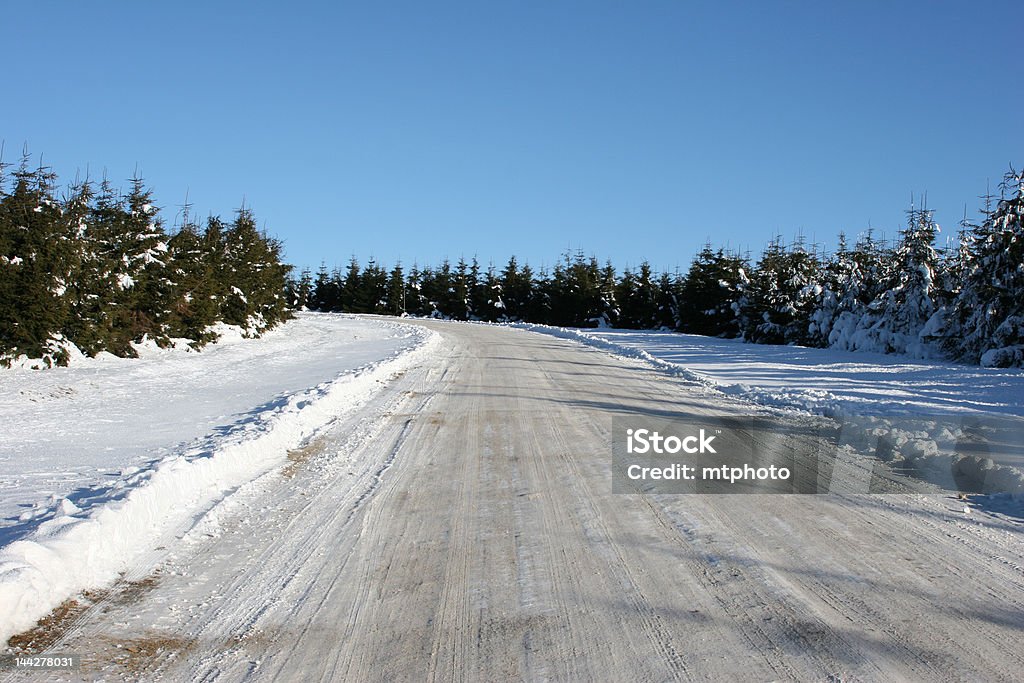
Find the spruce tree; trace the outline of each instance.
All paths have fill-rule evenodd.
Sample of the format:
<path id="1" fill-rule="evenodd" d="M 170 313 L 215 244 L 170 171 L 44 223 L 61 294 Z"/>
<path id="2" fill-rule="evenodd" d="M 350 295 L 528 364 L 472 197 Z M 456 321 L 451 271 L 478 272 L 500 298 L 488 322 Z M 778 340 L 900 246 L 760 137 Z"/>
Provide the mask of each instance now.
<path id="1" fill-rule="evenodd" d="M 918 357 L 928 355 L 927 342 L 922 333 L 927 331 L 925 326 L 936 312 L 935 295 L 935 276 L 940 260 L 933 244 L 938 228 L 934 221 L 930 210 L 912 208 L 908 211 L 908 225 L 900 234 L 900 240 L 892 253 L 887 286 L 869 306 L 868 313 L 860 324 L 864 334 L 857 340 L 860 348 L 888 353 L 909 353 Z"/>
<path id="2" fill-rule="evenodd" d="M 406 285 L 402 266 L 400 262 L 395 265 L 388 276 L 386 304 L 384 312 L 389 315 L 400 316 L 405 314 L 406 310 Z"/>
<path id="3" fill-rule="evenodd" d="M 0 253 L 0 265 L 5 271 L 3 288 L 7 295 L 0 307 L 0 353 L 7 357 L 23 354 L 33 358 L 42 358 L 47 365 L 67 363 L 67 354 L 62 345 L 61 330 L 65 329 L 68 315 L 67 301 L 64 296 L 72 275 L 71 266 L 74 260 L 73 246 L 62 226 L 61 209 L 54 194 L 54 174 L 44 167 L 29 171 L 27 153 L 19 169 L 13 175 L 14 186 L 10 194 L 3 197 L 0 224 L 7 225 L 3 230 L 4 253 Z"/>
<path id="4" fill-rule="evenodd" d="M 946 341 L 947 348 L 958 358 L 964 361 L 995 367 L 1024 366 L 1024 266 L 1024 183 L 1024 174 L 1011 169 L 1004 178 L 1001 187 L 1006 195 L 975 229 L 970 242 L 970 256 L 961 291 L 951 307 L 950 318 L 957 333 Z"/>
<path id="5" fill-rule="evenodd" d="M 747 285 L 746 263 L 740 256 L 727 254 L 722 249 L 714 250 L 709 242 L 693 260 L 681 285 L 678 317 L 681 331 L 696 334 L 723 337 L 736 337 L 739 333 L 739 317 L 742 299 Z"/>
<path id="6" fill-rule="evenodd" d="M 171 281 L 169 296 L 170 314 L 166 320 L 167 334 L 172 337 L 190 339 L 192 346 L 198 348 L 215 339 L 216 335 L 209 328 L 218 321 L 220 312 L 217 295 L 218 289 L 217 277 L 212 262 L 204 248 L 203 236 L 198 225 L 194 223 L 186 213 L 182 226 L 169 240 L 169 270 Z"/>

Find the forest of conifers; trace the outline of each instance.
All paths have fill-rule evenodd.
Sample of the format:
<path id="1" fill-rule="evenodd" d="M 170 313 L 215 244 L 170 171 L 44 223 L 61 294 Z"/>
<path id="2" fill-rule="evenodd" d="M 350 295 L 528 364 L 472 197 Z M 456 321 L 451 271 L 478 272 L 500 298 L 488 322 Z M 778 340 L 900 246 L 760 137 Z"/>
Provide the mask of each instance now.
<path id="1" fill-rule="evenodd" d="M 936 248 L 937 226 L 930 210 L 912 207 L 895 242 L 880 241 L 870 230 L 851 243 L 841 234 L 835 251 L 826 255 L 800 241 L 788 245 L 776 236 L 757 259 L 708 245 L 694 258 L 687 272 L 654 274 L 647 263 L 618 274 L 614 266 L 578 252 L 564 255 L 552 268 L 536 271 L 512 257 L 502 268 L 481 267 L 476 259 L 442 263 L 437 267 L 385 268 L 372 261 L 362 266 L 354 257 L 346 269 L 305 271 L 288 286 L 291 305 L 315 310 L 424 316 L 497 322 L 521 321 L 562 326 L 606 326 L 637 329 L 666 329 L 703 335 L 741 338 L 745 341 L 909 354 L 916 357 L 943 356 L 968 363 L 1001 366 L 1024 365 L 1024 175 L 1010 171 L 1003 180 L 1000 197 L 988 197 L 979 222 L 963 222 L 956 241 L 946 248 Z"/>
<path id="2" fill-rule="evenodd" d="M 936 245 L 938 228 L 929 209 L 910 207 L 905 226 L 891 243 L 868 231 L 851 241 L 840 234 L 837 248 L 829 254 L 798 240 L 788 245 L 776 236 L 757 258 L 706 245 L 685 272 L 655 274 L 647 263 L 621 271 L 581 252 L 564 255 L 553 267 L 536 270 L 512 256 L 503 267 L 483 267 L 474 259 L 426 267 L 350 262 L 347 268 L 290 276 L 292 267 L 282 262 L 282 244 L 258 229 L 252 210 L 242 207 L 229 223 L 213 215 L 200 226 L 185 209 L 182 220 L 168 231 L 143 181 L 133 177 L 126 193 L 107 182 L 77 181 L 60 190 L 51 170 L 30 167 L 27 156 L 13 173 L 0 165 L 0 364 L 19 356 L 42 359 L 46 365 L 66 363 L 70 345 L 90 356 L 102 351 L 134 356 L 133 344 L 147 338 L 162 344 L 182 338 L 198 348 L 216 338 L 216 323 L 238 325 L 253 337 L 287 319 L 295 309 L 435 317 L 496 322 L 529 322 L 565 326 L 660 329 L 770 343 L 906 354 L 994 366 L 1024 366 L 1024 173 L 1008 172 L 998 197 L 989 197 L 977 223 L 963 222 L 957 240 L 940 249 Z"/>
<path id="3" fill-rule="evenodd" d="M 148 338 L 164 345 L 174 338 L 189 339 L 196 348 L 216 338 L 211 328 L 219 321 L 240 326 L 255 336 L 289 316 L 284 292 L 290 267 L 280 261 L 281 244 L 258 231 L 253 212 L 242 207 L 230 223 L 211 216 L 201 227 L 187 215 L 172 235 L 168 233 L 142 180 L 135 177 L 124 194 L 106 180 L 77 182 L 60 191 L 53 173 L 45 168 L 31 168 L 25 158 L 10 176 L 0 173 L 0 362 L 8 363 L 16 356 L 42 359 L 45 365 L 67 363 L 70 343 L 89 356 L 104 350 L 122 356 L 136 355 L 132 343 Z"/>

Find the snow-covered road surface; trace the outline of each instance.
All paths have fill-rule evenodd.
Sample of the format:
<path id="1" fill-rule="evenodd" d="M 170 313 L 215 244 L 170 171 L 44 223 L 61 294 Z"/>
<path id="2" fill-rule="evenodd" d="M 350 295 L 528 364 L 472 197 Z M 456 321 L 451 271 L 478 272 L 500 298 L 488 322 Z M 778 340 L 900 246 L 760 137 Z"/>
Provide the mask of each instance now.
<path id="1" fill-rule="evenodd" d="M 154 548 L 114 589 L 83 597 L 49 650 L 83 654 L 82 678 L 190 680 L 834 680 L 1020 680 L 1024 664 L 1024 531 L 1019 518 L 972 509 L 948 494 L 864 495 L 613 495 L 609 473 L 612 418 L 622 414 L 699 417 L 748 409 L 699 384 L 565 340 L 509 328 L 426 322 L 443 335 L 442 349 L 389 384 L 361 409 L 343 418 L 277 469 L 230 496 L 185 537 Z"/>

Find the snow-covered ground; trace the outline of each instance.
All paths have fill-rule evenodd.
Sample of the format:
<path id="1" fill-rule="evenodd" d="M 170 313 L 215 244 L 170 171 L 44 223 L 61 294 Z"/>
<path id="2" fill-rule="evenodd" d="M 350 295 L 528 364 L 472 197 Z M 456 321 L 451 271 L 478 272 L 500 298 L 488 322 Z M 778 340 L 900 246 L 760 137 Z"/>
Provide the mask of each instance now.
<path id="1" fill-rule="evenodd" d="M 664 362 L 697 379 L 709 382 L 724 393 L 747 399 L 757 404 L 798 409 L 826 415 L 836 414 L 935 415 L 968 412 L 1024 416 L 1024 372 L 1018 369 L 982 368 L 941 362 L 913 360 L 900 356 L 787 346 L 748 344 L 741 341 L 659 331 L 548 328 L 529 326 L 533 329 L 591 342 L 621 354 Z"/>
<path id="2" fill-rule="evenodd" d="M 4 424 L 0 452 L 0 530 L 44 513 L 52 499 L 68 497 L 79 506 L 88 505 L 92 487 L 109 488 L 123 475 L 170 455 L 209 449 L 209 444 L 198 438 L 222 435 L 251 422 L 284 402 L 294 392 L 310 388 L 414 345 L 417 341 L 413 328 L 337 316 L 303 315 L 253 341 L 231 334 L 200 352 L 187 352 L 187 347 L 163 351 L 153 346 L 140 349 L 142 359 L 122 359 L 106 354 L 96 359 L 80 359 L 70 367 L 39 371 L 15 369 L 0 371 L 0 424 Z"/>
<path id="3" fill-rule="evenodd" d="M 390 378 L 416 360 L 433 342 L 434 334 L 415 326 L 336 315 L 303 315 L 255 341 L 229 336 L 200 352 L 141 348 L 141 359 L 78 359 L 69 367 L 38 371 L 19 369 L 0 370 L 0 421 L 5 427 L 0 449 L 0 616 L 0 640 L 26 626 L 77 590 L 109 581 L 141 550 L 170 530 L 186 525 L 222 496 L 285 461 L 288 452 L 336 417 L 364 401 Z"/>
<path id="4" fill-rule="evenodd" d="M 937 361 L 912 360 L 902 356 L 799 347 L 750 344 L 739 341 L 660 331 L 561 328 L 535 325 L 518 325 L 524 328 L 574 340 L 618 355 L 637 358 L 670 373 L 684 377 L 757 406 L 808 412 L 835 419 L 841 428 L 840 444 L 894 463 L 935 484 L 964 491 L 1024 494 L 1024 371 L 975 367 Z"/>

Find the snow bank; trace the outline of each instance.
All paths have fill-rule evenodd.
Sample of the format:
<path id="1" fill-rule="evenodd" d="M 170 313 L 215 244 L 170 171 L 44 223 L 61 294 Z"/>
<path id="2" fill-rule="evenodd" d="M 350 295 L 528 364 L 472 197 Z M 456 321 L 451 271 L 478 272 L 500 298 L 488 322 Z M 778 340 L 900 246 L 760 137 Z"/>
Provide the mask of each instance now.
<path id="1" fill-rule="evenodd" d="M 213 443 L 210 450 L 166 457 L 152 468 L 126 473 L 121 490 L 107 502 L 83 513 L 70 501 L 61 501 L 57 516 L 42 523 L 31 534 L 0 549 L 0 643 L 31 626 L 64 600 L 87 588 L 109 584 L 139 556 L 154 546 L 167 533 L 194 525 L 206 510 L 233 490 L 286 461 L 286 454 L 336 417 L 364 403 L 395 374 L 418 362 L 436 346 L 440 336 L 422 328 L 415 328 L 421 343 L 306 390 L 297 392 L 266 406 L 265 410 Z"/>

